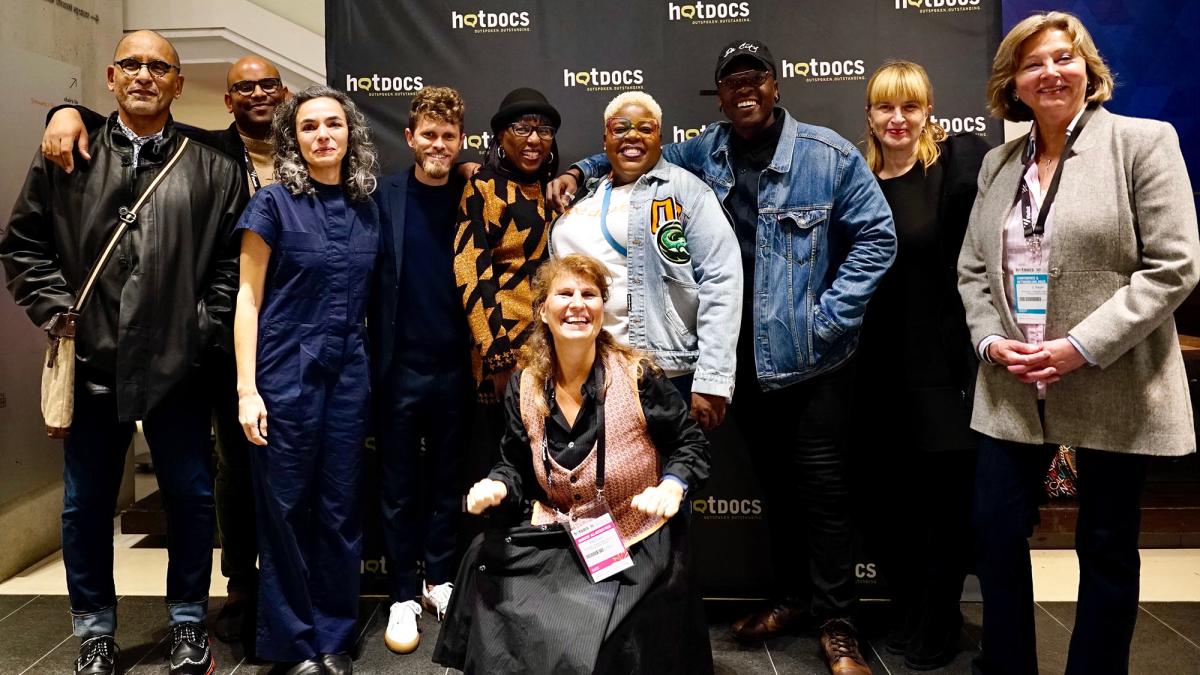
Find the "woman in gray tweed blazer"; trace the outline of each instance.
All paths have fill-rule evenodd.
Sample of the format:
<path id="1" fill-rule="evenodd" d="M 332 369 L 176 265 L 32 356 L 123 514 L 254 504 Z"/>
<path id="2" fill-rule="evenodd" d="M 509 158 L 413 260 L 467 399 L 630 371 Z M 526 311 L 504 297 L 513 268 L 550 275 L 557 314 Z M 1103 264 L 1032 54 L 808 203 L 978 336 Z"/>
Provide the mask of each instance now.
<path id="1" fill-rule="evenodd" d="M 1149 457 L 1194 453 L 1196 445 L 1186 380 L 1172 313 L 1197 283 L 1200 255 L 1195 204 L 1176 133 L 1168 123 L 1111 115 L 1100 104 L 1111 98 L 1113 79 L 1085 27 L 1071 14 L 1053 12 L 1030 16 L 1011 29 L 998 48 L 988 86 L 990 111 L 1003 119 L 1035 122 L 1029 135 L 990 151 L 980 173 L 978 194 L 959 261 L 959 287 L 974 345 L 981 359 L 971 427 L 983 434 L 978 457 L 975 508 L 984 614 L 983 653 L 976 663 L 977 673 L 1037 673 L 1029 541 L 1036 519 L 1042 478 L 1058 443 L 1077 447 L 1079 509 L 1076 546 L 1081 571 L 1077 612 L 1066 673 L 1126 672 L 1137 610 L 1140 563 L 1137 548 L 1141 491 Z"/>

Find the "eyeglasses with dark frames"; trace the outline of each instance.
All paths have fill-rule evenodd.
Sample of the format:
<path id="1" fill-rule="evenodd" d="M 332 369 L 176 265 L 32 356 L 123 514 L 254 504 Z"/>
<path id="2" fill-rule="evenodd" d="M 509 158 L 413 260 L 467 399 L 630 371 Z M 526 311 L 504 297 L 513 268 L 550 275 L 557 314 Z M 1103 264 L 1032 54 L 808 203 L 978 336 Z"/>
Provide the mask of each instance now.
<path id="1" fill-rule="evenodd" d="M 155 60 L 147 62 L 142 62 L 133 58 L 127 58 L 112 62 L 113 65 L 118 67 L 127 75 L 131 77 L 136 77 L 140 72 L 143 67 L 147 68 L 150 74 L 156 78 L 165 78 L 172 68 L 180 72 L 180 66 L 159 60 Z"/>
<path id="2" fill-rule="evenodd" d="M 274 93 L 283 85 L 279 78 L 264 78 L 257 80 L 242 80 L 234 83 L 229 89 L 230 92 L 236 92 L 244 96 L 249 96 L 253 94 L 256 87 L 261 88 L 264 94 L 270 95 Z"/>
<path id="3" fill-rule="evenodd" d="M 627 118 L 621 117 L 614 117 L 606 121 L 606 128 L 615 138 L 624 138 L 631 130 L 636 130 L 639 135 L 644 136 L 650 136 L 659 130 L 659 123 L 653 119 L 642 119 L 635 122 Z"/>
<path id="4" fill-rule="evenodd" d="M 536 132 L 537 136 L 543 140 L 549 141 L 554 139 L 556 132 L 555 127 L 547 125 L 534 126 L 525 122 L 514 122 L 508 126 L 513 133 L 520 137 L 528 137 L 532 133 Z"/>

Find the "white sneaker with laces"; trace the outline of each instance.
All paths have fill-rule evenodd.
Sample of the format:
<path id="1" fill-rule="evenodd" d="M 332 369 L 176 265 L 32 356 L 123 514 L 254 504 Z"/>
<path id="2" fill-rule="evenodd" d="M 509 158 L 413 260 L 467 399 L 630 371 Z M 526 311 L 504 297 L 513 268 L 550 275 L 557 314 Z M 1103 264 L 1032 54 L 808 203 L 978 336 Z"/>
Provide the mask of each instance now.
<path id="1" fill-rule="evenodd" d="M 421 607 L 415 600 L 404 601 L 391 604 L 389 620 L 385 633 L 385 644 L 391 651 L 401 654 L 407 654 L 416 650 L 420 640 L 420 636 L 417 624 L 417 619 L 422 613 Z"/>
<path id="2" fill-rule="evenodd" d="M 442 621 L 446 613 L 453 590 L 453 583 L 448 582 L 436 585 L 431 589 L 426 585 L 422 594 L 422 603 L 429 611 L 434 612 L 438 621 Z"/>

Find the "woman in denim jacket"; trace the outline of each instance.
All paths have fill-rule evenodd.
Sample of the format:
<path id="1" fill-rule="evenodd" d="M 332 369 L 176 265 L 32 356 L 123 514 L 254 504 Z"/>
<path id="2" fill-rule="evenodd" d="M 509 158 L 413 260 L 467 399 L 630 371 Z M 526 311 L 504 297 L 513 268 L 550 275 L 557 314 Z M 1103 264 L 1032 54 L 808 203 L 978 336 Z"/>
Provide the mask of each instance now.
<path id="1" fill-rule="evenodd" d="M 606 307 L 605 329 L 618 340 L 653 355 L 690 405 L 694 419 L 707 430 L 720 424 L 733 393 L 737 332 L 727 329 L 740 318 L 742 303 L 742 274 L 736 239 L 725 213 L 710 188 L 693 175 L 661 158 L 661 106 L 644 92 L 626 92 L 613 99 L 605 109 L 604 146 L 613 168 L 608 175 L 587 183 L 587 190 L 553 226 L 549 242 L 553 258 L 578 252 L 604 261 L 611 278 L 612 292 Z"/>

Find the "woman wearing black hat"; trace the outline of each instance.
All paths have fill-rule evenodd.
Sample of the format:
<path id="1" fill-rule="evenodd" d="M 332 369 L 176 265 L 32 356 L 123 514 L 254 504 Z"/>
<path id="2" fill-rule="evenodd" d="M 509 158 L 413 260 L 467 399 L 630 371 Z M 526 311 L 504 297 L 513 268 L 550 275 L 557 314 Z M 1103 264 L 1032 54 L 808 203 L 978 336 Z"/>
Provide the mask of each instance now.
<path id="1" fill-rule="evenodd" d="M 520 87 L 507 94 L 490 122 L 494 137 L 482 168 L 468 181 L 461 201 L 455 250 L 455 272 L 474 342 L 472 362 L 480 403 L 498 404 L 514 367 L 518 349 L 524 344 L 532 317 L 531 310 L 533 274 L 546 257 L 548 224 L 553 215 L 544 198 L 546 184 L 558 171 L 558 152 L 554 139 L 561 121 L 559 113 L 538 90 Z M 496 405 L 488 406 L 496 411 L 495 417 L 501 415 Z M 494 425 L 497 437 L 502 424 Z"/>

